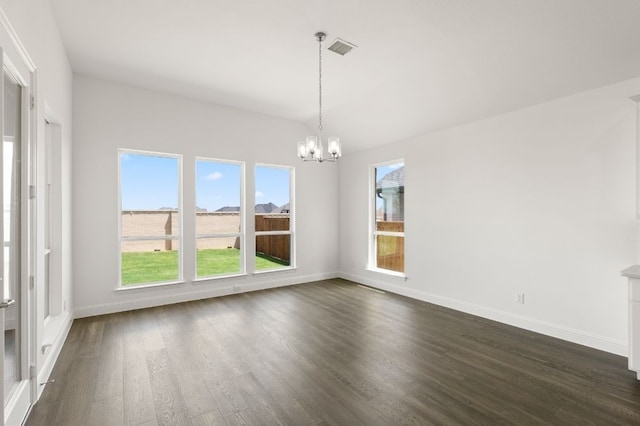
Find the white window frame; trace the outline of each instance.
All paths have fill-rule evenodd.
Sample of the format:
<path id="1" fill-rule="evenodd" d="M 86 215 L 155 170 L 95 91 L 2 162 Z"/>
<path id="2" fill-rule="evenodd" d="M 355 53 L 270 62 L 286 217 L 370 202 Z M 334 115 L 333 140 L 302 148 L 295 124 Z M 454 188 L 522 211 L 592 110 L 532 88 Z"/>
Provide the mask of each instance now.
<path id="1" fill-rule="evenodd" d="M 406 272 L 400 272 L 378 267 L 377 262 L 377 236 L 405 237 L 405 232 L 377 231 L 376 214 L 376 168 L 401 163 L 406 166 L 404 159 L 397 159 L 395 160 L 372 164 L 369 169 L 369 184 L 368 188 L 369 194 L 369 248 L 368 265 L 367 269 L 372 271 L 394 276 L 402 277 L 406 277 Z"/>
<path id="2" fill-rule="evenodd" d="M 289 204 L 290 208 L 289 217 L 289 222 L 290 226 L 288 231 L 258 231 L 254 231 L 253 255 L 255 260 L 256 252 L 256 239 L 258 236 L 277 235 L 290 235 L 290 262 L 289 266 L 284 266 L 280 268 L 257 270 L 254 262 L 254 274 L 258 274 L 276 272 L 280 271 L 296 269 L 296 259 L 295 216 L 296 212 L 295 205 L 295 166 L 290 166 L 261 163 L 255 163 L 254 168 L 254 193 L 257 188 L 256 184 L 255 171 L 257 167 L 267 167 L 272 168 L 285 169 L 289 171 Z M 252 213 L 253 223 L 255 227 L 255 198 L 252 208 Z"/>
<path id="3" fill-rule="evenodd" d="M 183 260 L 184 245 L 183 238 L 183 218 L 184 214 L 183 203 L 183 155 L 177 154 L 120 148 L 117 150 L 118 174 L 118 252 L 118 286 L 116 290 L 127 290 L 184 283 Z M 146 236 L 122 237 L 122 192 L 121 163 L 123 154 L 127 154 L 143 156 L 162 157 L 176 159 L 178 163 L 178 180 L 177 184 L 178 194 L 178 235 L 162 236 Z M 178 260 L 178 276 L 176 280 L 132 284 L 122 285 L 122 243 L 128 241 L 142 241 L 158 240 L 162 241 L 173 240 L 177 240 L 179 245 Z"/>
<path id="4" fill-rule="evenodd" d="M 246 215 L 245 188 L 245 162 L 241 161 L 218 159 L 206 157 L 195 157 L 194 165 L 195 179 L 195 193 L 194 220 L 195 248 L 194 271 L 194 281 L 200 281 L 246 275 L 246 244 L 245 231 L 246 227 L 245 220 Z M 214 163 L 222 163 L 240 166 L 240 213 L 239 217 L 240 223 L 240 231 L 233 233 L 198 234 L 197 225 L 197 187 L 198 183 L 197 174 L 198 167 L 197 166 L 199 161 Z M 240 271 L 238 272 L 201 276 L 198 275 L 197 255 L 198 247 L 197 243 L 199 239 L 214 238 L 224 238 L 227 237 L 237 237 L 240 241 Z"/>

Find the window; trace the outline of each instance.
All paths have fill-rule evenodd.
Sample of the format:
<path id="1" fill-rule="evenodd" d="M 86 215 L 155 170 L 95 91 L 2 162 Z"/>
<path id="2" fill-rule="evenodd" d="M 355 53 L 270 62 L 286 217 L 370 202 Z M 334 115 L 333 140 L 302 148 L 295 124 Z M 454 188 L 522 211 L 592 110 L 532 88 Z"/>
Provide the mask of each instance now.
<path id="1" fill-rule="evenodd" d="M 24 239 L 24 227 L 29 221 L 26 208 L 23 203 L 25 168 L 23 161 L 26 146 L 23 134 L 22 119 L 22 94 L 23 86 L 4 67 L 4 92 L 1 100 L 4 107 L 2 117 L 4 122 L 3 131 L 2 161 L 3 235 L 3 294 L 5 299 L 14 299 L 19 301 L 22 286 L 24 270 L 22 266 L 26 263 L 24 245 L 27 245 Z M 5 309 L 5 329 L 14 329 L 18 315 L 19 303 Z"/>
<path id="2" fill-rule="evenodd" d="M 244 273 L 244 190 L 244 165 L 239 162 L 224 161 L 203 159 L 196 159 L 196 166 L 196 273 L 197 277 L 221 276 Z"/>
<path id="3" fill-rule="evenodd" d="M 181 233 L 181 156 L 168 154 L 119 150 L 120 182 L 120 251 L 121 256 L 120 285 L 125 286 L 150 283 L 173 282 L 182 280 Z"/>
<path id="4" fill-rule="evenodd" d="M 294 266 L 292 259 L 293 247 L 293 238 L 292 234 L 293 224 L 293 214 L 291 198 L 293 177 L 293 168 L 281 166 L 255 165 L 255 238 L 256 248 L 255 271 L 261 271 L 283 269 Z"/>
<path id="5" fill-rule="evenodd" d="M 395 161 L 395 162 L 372 166 L 373 183 L 372 188 L 373 199 L 372 234 L 370 245 L 370 264 L 373 268 L 403 274 L 404 270 L 404 161 Z"/>

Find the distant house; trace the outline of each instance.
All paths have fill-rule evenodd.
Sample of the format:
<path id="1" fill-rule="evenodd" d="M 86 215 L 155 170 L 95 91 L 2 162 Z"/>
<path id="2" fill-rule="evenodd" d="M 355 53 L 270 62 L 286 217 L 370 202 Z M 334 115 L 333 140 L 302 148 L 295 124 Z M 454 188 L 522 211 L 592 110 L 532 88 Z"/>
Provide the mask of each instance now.
<path id="1" fill-rule="evenodd" d="M 224 206 L 226 207 L 222 207 L 216 210 L 216 212 L 238 212 L 240 211 L 240 207 L 238 206 Z"/>
<path id="2" fill-rule="evenodd" d="M 271 202 L 270 202 L 266 204 L 256 204 L 255 207 L 255 213 L 260 214 L 272 213 L 279 208 L 278 207 L 278 206 Z"/>
<path id="3" fill-rule="evenodd" d="M 290 207 L 289 202 L 281 207 L 279 207 L 270 201 L 269 203 L 259 204 L 255 204 L 255 213 L 259 214 L 282 213 L 290 213 Z M 241 207 L 235 206 L 226 206 L 220 208 L 215 211 L 218 212 L 239 212 Z"/>
<path id="4" fill-rule="evenodd" d="M 280 207 L 279 207 L 272 212 L 274 213 L 282 213 L 286 214 L 290 213 L 290 203 L 288 203 L 284 205 Z"/>
<path id="5" fill-rule="evenodd" d="M 376 196 L 384 201 L 381 208 L 377 208 L 376 220 L 391 221 L 404 221 L 404 166 L 399 168 L 388 173 L 376 182 Z"/>

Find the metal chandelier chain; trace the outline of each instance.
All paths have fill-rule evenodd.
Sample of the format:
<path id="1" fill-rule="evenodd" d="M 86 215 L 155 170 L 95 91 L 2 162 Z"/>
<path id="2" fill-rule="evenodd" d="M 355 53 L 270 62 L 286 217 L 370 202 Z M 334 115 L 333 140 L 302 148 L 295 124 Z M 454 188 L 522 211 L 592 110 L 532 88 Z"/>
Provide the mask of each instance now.
<path id="1" fill-rule="evenodd" d="M 319 123 L 318 128 L 321 133 L 322 131 L 322 76 L 322 36 L 318 37 L 319 47 Z"/>

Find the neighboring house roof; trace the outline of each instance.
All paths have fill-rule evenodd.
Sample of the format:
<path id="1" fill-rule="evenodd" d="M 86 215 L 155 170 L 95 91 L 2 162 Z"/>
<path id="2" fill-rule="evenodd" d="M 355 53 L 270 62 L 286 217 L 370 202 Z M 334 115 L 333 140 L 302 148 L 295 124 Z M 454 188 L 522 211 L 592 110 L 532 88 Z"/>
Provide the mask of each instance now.
<path id="1" fill-rule="evenodd" d="M 238 212 L 240 211 L 240 207 L 236 206 L 224 206 L 226 207 L 222 207 L 216 210 L 216 212 Z"/>
<path id="2" fill-rule="evenodd" d="M 386 188 L 404 188 L 404 166 L 399 168 L 388 173 L 378 180 L 376 184 L 376 191 L 379 192 Z"/>
<path id="3" fill-rule="evenodd" d="M 278 209 L 278 206 L 270 202 L 271 203 L 263 204 L 256 204 L 255 209 L 255 213 L 270 213 L 274 212 L 274 210 Z"/>
<path id="4" fill-rule="evenodd" d="M 273 203 L 269 202 L 264 204 L 256 204 L 255 209 L 255 213 L 289 213 L 289 205 L 288 203 L 281 207 L 279 207 Z M 236 212 L 240 211 L 240 207 L 234 206 L 226 206 L 216 210 L 216 212 Z"/>
<path id="5" fill-rule="evenodd" d="M 288 203 L 276 209 L 271 213 L 290 213 L 290 203 Z"/>

